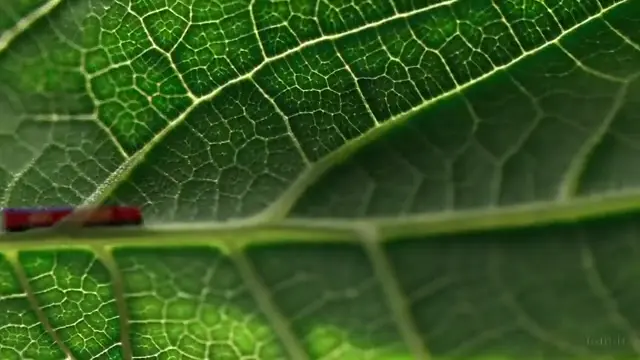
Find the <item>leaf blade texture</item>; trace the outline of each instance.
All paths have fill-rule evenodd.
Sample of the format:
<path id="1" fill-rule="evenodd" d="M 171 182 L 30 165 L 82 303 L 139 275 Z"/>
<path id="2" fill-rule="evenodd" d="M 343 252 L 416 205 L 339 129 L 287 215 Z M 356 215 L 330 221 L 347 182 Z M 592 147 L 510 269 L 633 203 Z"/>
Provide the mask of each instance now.
<path id="1" fill-rule="evenodd" d="M 640 174 L 636 167 L 640 86 L 640 3 L 635 0 L 492 1 L 486 0 L 273 1 L 135 0 L 11 0 L 0 3 L 0 185 L 3 207 L 118 204 L 141 206 L 148 229 L 59 232 L 55 230 L 0 236 L 0 359 L 355 359 L 636 359 L 639 355 L 636 254 Z"/>

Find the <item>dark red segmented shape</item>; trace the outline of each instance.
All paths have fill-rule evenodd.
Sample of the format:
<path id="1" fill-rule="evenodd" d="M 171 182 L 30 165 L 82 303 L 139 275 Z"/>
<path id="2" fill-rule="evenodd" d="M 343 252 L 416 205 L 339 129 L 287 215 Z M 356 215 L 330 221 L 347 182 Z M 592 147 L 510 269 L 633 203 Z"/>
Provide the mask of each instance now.
<path id="1" fill-rule="evenodd" d="M 75 208 L 40 208 L 4 209 L 3 216 L 4 230 L 8 232 L 22 231 L 37 228 L 51 227 L 74 212 Z M 140 225 L 143 221 L 140 209 L 133 207 L 110 206 L 93 209 L 83 209 L 77 219 L 82 223 L 82 226 L 109 226 Z M 78 215 L 77 211 L 74 216 Z"/>

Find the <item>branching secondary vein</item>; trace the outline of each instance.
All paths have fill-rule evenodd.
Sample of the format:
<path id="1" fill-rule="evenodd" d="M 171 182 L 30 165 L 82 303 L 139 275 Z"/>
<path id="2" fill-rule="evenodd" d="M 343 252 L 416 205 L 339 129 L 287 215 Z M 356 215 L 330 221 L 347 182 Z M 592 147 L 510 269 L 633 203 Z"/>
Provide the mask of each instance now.
<path id="1" fill-rule="evenodd" d="M 272 300 L 269 291 L 259 278 L 243 251 L 232 250 L 229 255 L 234 262 L 257 303 L 259 308 L 268 320 L 291 358 L 298 360 L 310 360 L 302 345 L 292 331 L 289 323 L 276 306 Z"/>
<path id="2" fill-rule="evenodd" d="M 501 71 L 548 46 L 554 44 L 583 25 L 601 17 L 605 13 L 625 2 L 618 2 L 589 17 L 567 30 L 556 39 L 524 53 L 510 62 L 495 68 L 491 71 L 452 90 L 423 103 L 419 106 L 384 123 L 380 126 L 375 127 L 342 146 L 313 166 L 302 173 L 294 183 L 281 196 L 278 200 L 256 217 L 263 221 L 279 219 L 284 215 L 288 214 L 292 206 L 308 186 L 316 181 L 325 171 L 333 166 L 338 160 L 346 158 L 349 154 L 369 143 L 389 128 L 397 126 L 409 114 L 422 109 L 442 99 L 455 94 Z M 431 10 L 435 7 L 452 5 L 456 1 L 448 1 L 383 20 L 363 26 L 341 34 L 328 36 L 310 41 L 288 51 L 268 59 L 252 71 L 227 83 L 209 94 L 198 99 L 180 116 L 168 125 L 149 142 L 136 154 L 122 164 L 118 171 L 114 172 L 105 182 L 105 186 L 101 186 L 85 200 L 84 205 L 99 203 L 107 197 L 111 191 L 127 178 L 132 171 L 144 160 L 146 154 L 160 142 L 170 132 L 187 118 L 188 114 L 200 104 L 213 98 L 230 86 L 245 80 L 250 80 L 261 69 L 276 60 L 281 59 L 306 47 L 324 41 L 330 41 L 392 21 L 396 18 L 406 18 L 416 14 Z"/>
<path id="3" fill-rule="evenodd" d="M 359 233 L 362 238 L 364 246 L 368 254 L 378 280 L 381 285 L 394 320 L 408 349 L 416 360 L 427 360 L 431 358 L 424 345 L 409 309 L 409 305 L 406 297 L 401 290 L 391 265 L 381 246 L 382 243 L 377 232 L 371 228 L 367 227 L 363 227 Z"/>
<path id="4" fill-rule="evenodd" d="M 0 55 L 10 46 L 13 41 L 26 31 L 30 29 L 35 22 L 48 15 L 61 4 L 65 0 L 50 0 L 20 20 L 11 28 L 3 32 L 0 36 Z"/>
<path id="5" fill-rule="evenodd" d="M 619 91 L 614 97 L 610 111 L 606 114 L 605 118 L 587 139 L 576 155 L 574 157 L 567 170 L 561 185 L 558 196 L 559 200 L 566 200 L 576 195 L 579 189 L 579 185 L 589 160 L 593 155 L 609 130 L 619 111 L 624 104 L 629 83 L 622 83 Z"/>
<path id="6" fill-rule="evenodd" d="M 67 357 L 66 360 L 76 360 L 73 356 L 69 348 L 65 345 L 51 325 L 49 320 L 43 311 L 34 294 L 33 290 L 25 273 L 18 259 L 18 254 L 15 252 L 6 252 L 5 254 L 7 258 L 12 264 L 18 280 L 21 286 L 24 290 L 32 310 L 47 333 Z"/>
<path id="7" fill-rule="evenodd" d="M 130 337 L 129 324 L 129 318 L 126 301 L 124 297 L 124 288 L 122 276 L 110 250 L 103 247 L 93 247 L 93 251 L 101 262 L 105 265 L 111 277 L 111 281 L 112 291 L 114 295 L 117 309 L 120 328 L 120 340 L 122 352 L 124 359 L 122 360 L 132 360 L 133 356 Z"/>
<path id="8" fill-rule="evenodd" d="M 107 188 L 110 190 L 126 179 L 131 172 L 144 160 L 146 154 L 148 153 L 179 125 L 185 121 L 189 114 L 201 104 L 214 98 L 224 90 L 235 84 L 248 80 L 252 80 L 253 76 L 268 65 L 278 60 L 300 51 L 315 44 L 327 41 L 333 41 L 358 32 L 377 27 L 389 22 L 427 12 L 439 7 L 448 6 L 459 0 L 449 0 L 434 5 L 409 12 L 403 13 L 338 34 L 321 37 L 304 43 L 294 48 L 275 56 L 268 58 L 250 72 L 232 80 L 208 94 L 196 99 L 181 115 L 171 122 L 135 154 L 128 159 L 120 166 L 119 170 L 110 175 L 105 182 L 108 186 L 99 187 L 94 193 L 87 197 L 84 203 L 86 205 L 99 203 L 110 194 L 102 192 Z"/>
<path id="9" fill-rule="evenodd" d="M 327 156 L 307 171 L 302 173 L 299 177 L 282 195 L 274 204 L 265 210 L 261 217 L 266 218 L 280 219 L 289 214 L 296 201 L 308 187 L 316 181 L 324 172 L 365 146 L 371 143 L 384 133 L 406 121 L 412 114 L 448 97 L 459 93 L 466 89 L 491 77 L 497 73 L 504 70 L 549 46 L 555 45 L 562 39 L 584 25 L 602 16 L 624 2 L 618 2 L 575 25 L 553 40 L 544 44 L 537 48 L 525 52 L 520 56 L 501 66 L 496 67 L 491 71 L 479 77 L 459 86 L 455 89 L 435 97 L 413 109 L 398 115 L 348 142 Z"/>

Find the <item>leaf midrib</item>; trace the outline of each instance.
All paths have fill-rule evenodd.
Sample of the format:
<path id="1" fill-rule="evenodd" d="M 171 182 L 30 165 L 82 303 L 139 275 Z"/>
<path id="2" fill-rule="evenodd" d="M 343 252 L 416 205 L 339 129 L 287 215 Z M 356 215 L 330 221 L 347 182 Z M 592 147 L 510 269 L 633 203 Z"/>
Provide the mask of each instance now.
<path id="1" fill-rule="evenodd" d="M 356 241 L 359 236 L 353 235 L 365 229 L 378 232 L 380 242 L 399 241 L 408 237 L 434 237 L 440 235 L 543 226 L 547 225 L 573 223 L 625 214 L 640 212 L 640 189 L 632 191 L 586 197 L 568 202 L 541 202 L 488 210 L 474 210 L 407 216 L 403 218 L 341 219 L 287 219 L 274 223 L 266 223 L 242 221 L 224 223 L 204 222 L 194 223 L 190 222 L 152 225 L 141 228 L 75 228 L 65 232 L 51 228 L 16 234 L 12 233 L 0 235 L 0 252 L 29 249 L 60 248 L 95 246 L 115 247 L 124 246 L 160 246 L 179 247 L 197 245 L 219 245 L 225 248 L 231 245 L 239 250 L 246 246 L 297 242 L 308 243 L 338 242 L 349 243 Z"/>
<path id="2" fill-rule="evenodd" d="M 210 244 L 219 240 L 228 249 L 230 241 L 237 242 L 238 233 L 245 232 L 246 243 L 255 244 L 259 242 L 252 235 L 263 232 L 265 241 L 281 241 L 271 231 L 287 231 L 300 234 L 300 241 L 326 241 L 333 240 L 360 242 L 362 238 L 350 232 L 361 226 L 380 229 L 382 238 L 369 245 L 378 250 L 383 240 L 395 239 L 409 235 L 420 235 L 534 225 L 550 222 L 582 220 L 591 217 L 640 209 L 640 190 L 632 193 L 615 193 L 562 202 L 548 202 L 509 207 L 494 210 L 458 211 L 448 214 L 424 214 L 406 217 L 402 219 L 382 218 L 367 220 L 307 220 L 297 219 L 281 221 L 303 191 L 327 170 L 358 149 L 372 141 L 407 117 L 401 115 L 376 128 L 371 129 L 360 137 L 335 151 L 322 162 L 324 167 L 315 165 L 304 173 L 274 206 L 268 208 L 254 224 L 248 227 L 235 221 L 231 226 L 217 226 L 218 230 L 206 229 L 196 238 L 197 230 L 193 232 L 194 224 L 173 224 L 171 228 L 155 227 L 156 231 L 175 237 L 177 232 L 188 232 L 194 235 L 194 242 L 198 244 Z M 85 247 L 91 244 L 92 249 L 98 247 L 108 251 L 115 246 L 135 246 L 141 244 L 158 247 L 157 233 L 151 233 L 143 238 L 108 238 L 98 242 L 86 238 L 69 246 L 68 238 L 63 240 L 57 245 L 53 242 L 48 245 L 44 241 L 29 242 L 27 237 L 18 243 L 12 241 L 0 242 L 0 251 L 26 249 L 32 244 L 40 250 L 48 246 Z M 552 41 L 475 80 L 461 86 L 455 90 L 426 102 L 405 115 L 418 111 L 445 97 L 453 95 L 539 50 L 556 42 L 576 28 L 602 15 L 616 6 L 625 2 L 620 2 L 591 17 Z M 118 172 L 121 177 L 113 179 L 115 186 L 129 174 L 152 148 L 153 143 L 147 152 L 135 154 L 138 161 Z M 178 236 L 179 242 L 161 244 L 184 247 L 192 244 Z M 224 231 L 234 234 L 234 239 L 218 240 L 219 236 Z M 317 236 L 319 228 L 336 231 L 330 235 Z M 393 300 L 394 291 L 385 290 L 385 301 Z M 401 314 L 393 313 L 393 319 L 406 325 Z M 414 354 L 420 353 L 420 344 L 414 339 Z M 112 188 L 107 185 L 101 189 L 109 191 L 96 196 L 107 196 Z M 409 339 L 417 334 L 415 329 L 408 329 Z M 268 230 L 263 223 L 279 222 Z M 180 117 L 182 121 L 197 104 Z M 370 259 L 372 263 L 379 264 L 379 260 Z M 128 340 L 127 333 L 123 333 L 123 339 Z M 215 91 L 222 91 L 229 83 Z M 385 268 L 384 275 L 392 275 Z M 132 354 L 127 353 L 125 358 L 130 359 Z M 288 195 L 290 202 L 283 201 Z M 49 237 L 51 232 L 42 232 Z M 297 183 L 298 192 L 293 191 Z M 231 83 L 244 80 L 240 78 Z"/>

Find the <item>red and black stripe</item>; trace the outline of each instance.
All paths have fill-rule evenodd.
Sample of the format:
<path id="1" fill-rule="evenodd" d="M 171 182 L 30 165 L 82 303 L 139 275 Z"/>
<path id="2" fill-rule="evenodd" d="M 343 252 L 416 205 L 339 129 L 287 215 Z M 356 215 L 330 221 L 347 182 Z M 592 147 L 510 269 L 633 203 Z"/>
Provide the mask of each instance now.
<path id="1" fill-rule="evenodd" d="M 143 221 L 141 210 L 134 207 L 111 206 L 92 209 L 87 209 L 77 210 L 73 208 L 39 208 L 5 209 L 3 212 L 4 231 L 11 232 L 25 231 L 30 229 L 51 227 L 64 219 L 73 213 L 74 218 L 69 220 L 80 222 L 82 227 L 141 225 Z"/>

